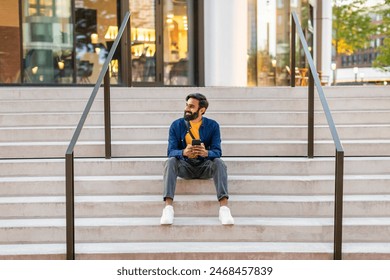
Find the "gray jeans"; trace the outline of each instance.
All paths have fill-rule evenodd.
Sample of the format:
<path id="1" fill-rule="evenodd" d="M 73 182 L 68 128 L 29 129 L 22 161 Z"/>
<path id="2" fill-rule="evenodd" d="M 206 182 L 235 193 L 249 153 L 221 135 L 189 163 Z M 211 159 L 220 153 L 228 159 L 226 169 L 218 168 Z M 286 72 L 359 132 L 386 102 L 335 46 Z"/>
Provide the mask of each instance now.
<path id="1" fill-rule="evenodd" d="M 218 200 L 220 200 L 225 197 L 228 198 L 227 172 L 227 168 L 224 162 L 219 158 L 212 160 L 207 160 L 197 165 L 193 165 L 184 160 L 180 160 L 173 157 L 168 159 L 165 163 L 164 168 L 164 175 L 163 179 L 164 183 L 164 189 L 163 198 L 174 198 L 176 187 L 177 177 L 180 177 L 184 179 L 206 179 L 213 178 Z"/>

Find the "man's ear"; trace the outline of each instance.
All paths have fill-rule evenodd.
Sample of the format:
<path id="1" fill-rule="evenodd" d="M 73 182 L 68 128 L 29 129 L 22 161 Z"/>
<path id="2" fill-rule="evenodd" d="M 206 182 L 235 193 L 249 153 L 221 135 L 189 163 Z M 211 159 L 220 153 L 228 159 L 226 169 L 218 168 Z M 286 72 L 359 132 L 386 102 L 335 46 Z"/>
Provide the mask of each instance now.
<path id="1" fill-rule="evenodd" d="M 205 114 L 206 108 L 201 108 L 200 111 L 203 116 L 204 112 Z"/>

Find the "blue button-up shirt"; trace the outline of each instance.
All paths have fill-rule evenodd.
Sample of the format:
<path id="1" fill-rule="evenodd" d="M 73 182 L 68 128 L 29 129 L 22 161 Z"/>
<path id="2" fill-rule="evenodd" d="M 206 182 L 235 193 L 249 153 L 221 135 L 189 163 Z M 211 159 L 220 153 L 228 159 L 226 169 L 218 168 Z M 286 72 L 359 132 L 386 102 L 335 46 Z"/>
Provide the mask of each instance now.
<path id="1" fill-rule="evenodd" d="M 203 143 L 208 151 L 208 155 L 207 159 L 213 160 L 215 158 L 220 158 L 222 155 L 221 142 L 221 138 L 219 124 L 214 120 L 202 117 L 202 123 L 200 127 L 199 132 L 200 138 Z M 183 156 L 183 149 L 185 149 L 186 145 L 185 137 L 187 133 L 187 129 L 184 118 L 181 118 L 174 121 L 171 125 L 169 130 L 168 149 L 167 153 L 168 157 L 175 157 L 179 159 L 184 159 L 187 158 Z"/>

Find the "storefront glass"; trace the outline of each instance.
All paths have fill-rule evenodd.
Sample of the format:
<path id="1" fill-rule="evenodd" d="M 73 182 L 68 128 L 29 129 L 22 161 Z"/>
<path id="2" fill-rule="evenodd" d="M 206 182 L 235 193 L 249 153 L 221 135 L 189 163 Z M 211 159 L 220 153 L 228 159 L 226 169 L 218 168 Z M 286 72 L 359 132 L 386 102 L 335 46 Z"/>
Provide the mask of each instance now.
<path id="1" fill-rule="evenodd" d="M 20 83 L 21 79 L 20 66 L 21 66 L 20 53 L 20 35 L 19 12 L 19 5 L 17 1 L 0 0 L 0 41 L 2 42 L 0 45 L 0 84 Z"/>
<path id="2" fill-rule="evenodd" d="M 163 58 L 164 62 L 164 85 L 194 85 L 194 42 L 193 38 L 194 30 L 194 17 L 193 15 L 194 5 L 193 1 L 184 0 L 180 1 L 170 0 L 165 0 L 163 9 L 164 45 L 164 54 Z"/>
<path id="3" fill-rule="evenodd" d="M 284 86 L 289 85 L 290 81 L 290 31 L 291 11 L 297 12 L 308 41 L 312 44 L 312 37 L 310 33 L 309 8 L 308 0 L 278 0 L 274 1 L 264 0 L 248 0 L 248 86 Z M 303 53 L 299 41 L 297 41 L 297 51 L 296 55 L 297 59 L 297 78 L 299 75 L 299 69 L 305 70 L 305 59 L 302 57 Z M 301 81 L 297 81 L 298 85 L 301 85 Z"/>
<path id="4" fill-rule="evenodd" d="M 71 13 L 71 0 L 22 0 L 22 6 L 23 58 L 22 79 L 24 83 L 40 83 L 44 84 L 57 83 L 73 83 L 73 27 Z"/>
<path id="5" fill-rule="evenodd" d="M 76 40 L 75 45 L 76 55 L 75 53 L 77 80 L 77 84 L 95 84 L 101 71 L 101 69 L 117 35 L 118 31 L 117 6 L 117 1 L 107 0 L 75 0 L 75 32 Z M 111 79 L 111 84 L 116 84 L 120 83 L 120 56 L 118 51 L 114 56 L 109 66 L 109 71 Z"/>
<path id="6" fill-rule="evenodd" d="M 116 1 L 102 0 L 22 0 L 23 56 L 22 83 L 55 84 L 95 84 L 106 57 L 118 32 L 117 21 L 117 8 Z M 114 57 L 109 68 L 111 79 L 111 83 L 115 84 L 119 82 L 119 57 Z M 75 8 L 74 13 L 71 8 Z M 76 18 L 72 18 L 73 13 Z"/>
<path id="7" fill-rule="evenodd" d="M 195 42 L 196 20 L 193 0 L 129 0 L 128 5 L 122 1 L 100 0 L 30 0 L 12 1 L 0 0 L 1 8 L 0 13 L 0 38 L 9 43 L 0 45 L 0 84 L 12 83 L 31 84 L 95 84 L 105 60 L 118 33 L 118 14 L 124 12 L 120 10 L 128 7 L 131 12 L 130 27 L 130 34 L 126 34 L 124 38 L 129 35 L 131 43 L 131 64 L 121 60 L 120 44 L 109 67 L 111 84 L 122 84 L 122 70 L 131 72 L 131 84 L 163 86 L 168 85 L 194 86 L 197 82 L 195 78 L 197 42 Z M 125 7 L 119 6 L 122 2 Z"/>
<path id="8" fill-rule="evenodd" d="M 155 83 L 161 85 L 195 85 L 194 72 L 194 15 L 193 0 L 162 0 L 162 16 L 161 11 L 157 6 L 155 0 L 129 0 L 129 5 L 131 13 L 131 47 L 132 69 L 132 81 L 136 83 Z"/>
<path id="9" fill-rule="evenodd" d="M 132 69 L 132 82 L 156 82 L 156 14 L 155 0 L 130 0 L 129 3 L 131 14 L 131 47 Z"/>

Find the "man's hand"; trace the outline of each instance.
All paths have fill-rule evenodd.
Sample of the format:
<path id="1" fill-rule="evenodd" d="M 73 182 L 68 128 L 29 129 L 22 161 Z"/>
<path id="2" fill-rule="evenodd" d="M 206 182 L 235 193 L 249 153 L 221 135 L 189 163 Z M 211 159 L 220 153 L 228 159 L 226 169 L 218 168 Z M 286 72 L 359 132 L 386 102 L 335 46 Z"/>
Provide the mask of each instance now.
<path id="1" fill-rule="evenodd" d="M 192 146 L 193 155 L 194 154 L 197 158 L 198 156 L 203 157 L 207 157 L 208 155 L 208 149 L 207 151 L 204 145 L 204 143 L 201 143 L 201 145 L 198 145 Z"/>
<path id="2" fill-rule="evenodd" d="M 185 156 L 191 158 L 195 157 L 193 153 L 193 149 L 191 144 L 188 144 L 184 150 L 183 151 L 183 156 Z"/>
<path id="3" fill-rule="evenodd" d="M 185 156 L 191 158 L 195 158 L 199 156 L 204 157 L 208 157 L 208 151 L 205 147 L 203 143 L 200 144 L 202 145 L 197 145 L 193 146 L 190 144 L 188 144 L 186 148 L 183 151 L 183 156 Z"/>

